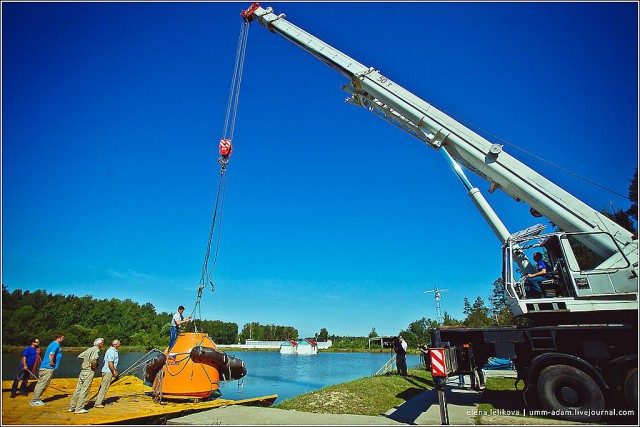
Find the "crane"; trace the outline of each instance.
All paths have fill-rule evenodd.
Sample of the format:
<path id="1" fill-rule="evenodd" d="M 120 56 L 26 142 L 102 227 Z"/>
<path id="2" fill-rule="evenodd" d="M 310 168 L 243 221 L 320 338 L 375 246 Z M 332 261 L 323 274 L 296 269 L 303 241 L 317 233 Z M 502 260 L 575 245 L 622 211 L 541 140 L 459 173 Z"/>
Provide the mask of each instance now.
<path id="1" fill-rule="evenodd" d="M 638 408 L 638 242 L 636 236 L 509 154 L 502 145 L 492 143 L 373 68 L 366 66 L 288 21 L 284 15 L 254 3 L 240 14 L 245 23 L 257 22 L 273 33 L 279 34 L 348 79 L 341 88 L 348 93 L 347 102 L 372 112 L 441 154 L 459 178 L 469 196 L 500 242 L 502 251 L 502 279 L 508 304 L 514 316 L 523 318 L 528 324 L 516 327 L 466 328 L 438 328 L 432 332 L 432 342 L 447 343 L 442 353 L 448 360 L 445 376 L 471 374 L 476 388 L 483 388 L 482 368 L 490 357 L 513 359 L 520 379 L 525 382 L 524 393 L 525 402 L 538 401 L 545 410 L 572 421 L 597 422 L 603 415 L 605 408 Z M 469 181 L 465 169 L 485 180 L 489 185 L 489 193 L 501 190 L 516 201 L 527 204 L 533 217 L 544 217 L 558 227 L 558 231 L 543 233 L 545 227 L 538 224 L 511 234 L 480 191 Z M 525 291 L 527 275 L 538 271 L 530 259 L 544 258 L 552 270 L 540 284 L 544 291 L 541 296 L 531 297 Z M 441 290 L 434 289 L 434 296 L 439 303 Z"/>

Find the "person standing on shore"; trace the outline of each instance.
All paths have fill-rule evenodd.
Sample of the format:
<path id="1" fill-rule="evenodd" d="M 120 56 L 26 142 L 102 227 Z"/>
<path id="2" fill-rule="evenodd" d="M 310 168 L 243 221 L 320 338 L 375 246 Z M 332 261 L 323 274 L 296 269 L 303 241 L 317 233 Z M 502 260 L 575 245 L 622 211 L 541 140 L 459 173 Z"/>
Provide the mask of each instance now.
<path id="1" fill-rule="evenodd" d="M 104 346 L 104 338 L 98 338 L 94 341 L 94 345 L 83 352 L 78 357 L 78 359 L 82 359 L 82 363 L 77 385 L 75 390 L 72 396 L 68 412 L 73 412 L 76 414 L 81 414 L 89 412 L 84 407 L 91 384 L 98 367 L 98 362 L 100 349 Z"/>
<path id="2" fill-rule="evenodd" d="M 46 404 L 41 399 L 43 393 L 49 385 L 53 376 L 54 371 L 58 368 L 62 357 L 62 348 L 60 344 L 64 339 L 64 334 L 59 333 L 55 336 L 55 340 L 46 348 L 45 355 L 46 361 L 43 361 L 38 373 L 39 377 L 30 404 L 32 406 L 41 406 Z"/>
<path id="3" fill-rule="evenodd" d="M 27 394 L 27 385 L 28 381 L 33 374 L 35 371 L 35 367 L 37 363 L 39 343 L 40 343 L 39 339 L 33 338 L 30 343 L 30 346 L 26 347 L 22 353 L 22 355 L 19 368 L 11 390 L 10 398 L 15 398 L 18 390 L 18 383 L 22 381 L 20 388 L 20 394 L 26 396 Z"/>
<path id="4" fill-rule="evenodd" d="M 104 408 L 103 402 L 106 394 L 111 384 L 112 379 L 119 376 L 117 369 L 119 359 L 118 350 L 117 350 L 120 345 L 120 341 L 118 339 L 114 339 L 110 348 L 105 352 L 104 363 L 102 370 L 102 379 L 97 397 L 93 408 Z"/>
<path id="5" fill-rule="evenodd" d="M 426 344 L 422 344 L 419 349 L 420 349 L 421 354 L 426 370 L 431 371 L 430 356 L 429 350 Z"/>
<path id="6" fill-rule="evenodd" d="M 396 364 L 398 372 L 401 376 L 407 376 L 406 352 L 407 348 L 407 344 L 404 340 L 402 335 L 399 335 L 395 343 L 394 350 L 396 353 Z"/>

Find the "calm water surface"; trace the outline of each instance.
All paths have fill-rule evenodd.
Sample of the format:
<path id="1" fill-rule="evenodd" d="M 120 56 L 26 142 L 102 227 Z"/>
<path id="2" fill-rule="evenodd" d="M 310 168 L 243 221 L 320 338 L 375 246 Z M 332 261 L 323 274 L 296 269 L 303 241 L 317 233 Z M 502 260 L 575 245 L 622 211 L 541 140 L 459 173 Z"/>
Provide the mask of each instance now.
<path id="1" fill-rule="evenodd" d="M 320 353 L 316 355 L 282 355 L 278 352 L 252 351 L 233 352 L 224 350 L 230 355 L 234 355 L 244 361 L 248 372 L 242 380 L 222 383 L 220 388 L 224 398 L 233 399 L 251 398 L 274 394 L 278 394 L 278 402 L 331 385 L 371 376 L 390 359 L 391 353 Z M 55 372 L 55 377 L 78 377 L 80 362 L 77 358 L 78 353 L 64 352 L 60 368 Z M 2 380 L 13 379 L 16 373 L 20 357 L 19 353 L 7 354 L 3 353 L 2 364 Z M 119 368 L 121 372 L 139 360 L 146 353 L 126 353 L 120 352 Z M 407 355 L 408 368 L 420 366 L 420 356 Z M 105 353 L 101 352 L 100 369 Z M 141 378 L 141 371 L 136 369 L 136 374 Z"/>

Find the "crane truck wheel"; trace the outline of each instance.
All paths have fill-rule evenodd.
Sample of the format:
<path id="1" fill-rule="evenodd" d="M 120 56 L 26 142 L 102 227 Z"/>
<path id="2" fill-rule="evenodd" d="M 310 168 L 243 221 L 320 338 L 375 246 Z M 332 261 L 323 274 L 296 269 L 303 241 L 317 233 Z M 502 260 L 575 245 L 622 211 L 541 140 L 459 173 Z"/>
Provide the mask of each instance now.
<path id="1" fill-rule="evenodd" d="M 538 396 L 545 410 L 559 418 L 573 421 L 594 423 L 601 419 L 605 408 L 605 401 L 601 389 L 591 377 L 581 370 L 567 365 L 553 365 L 543 369 L 540 373 L 538 380 Z"/>
<path id="2" fill-rule="evenodd" d="M 627 401 L 631 408 L 638 408 L 638 368 L 633 368 L 627 372 L 624 384 L 624 391 L 625 397 Z"/>

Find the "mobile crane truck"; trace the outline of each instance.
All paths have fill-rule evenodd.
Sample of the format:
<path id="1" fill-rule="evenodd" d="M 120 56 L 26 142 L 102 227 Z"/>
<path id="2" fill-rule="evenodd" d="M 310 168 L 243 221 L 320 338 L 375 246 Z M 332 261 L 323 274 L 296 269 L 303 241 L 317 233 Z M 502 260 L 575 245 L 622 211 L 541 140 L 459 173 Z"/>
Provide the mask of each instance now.
<path id="1" fill-rule="evenodd" d="M 280 34 L 348 79 L 342 89 L 350 94 L 346 102 L 365 108 L 396 126 L 442 154 L 463 183 L 470 197 L 500 241 L 502 248 L 502 278 L 509 308 L 515 316 L 525 319 L 529 325 L 520 327 L 462 328 L 440 328 L 431 334 L 442 341 L 446 356 L 444 376 L 471 375 L 473 388 L 481 389 L 484 384 L 482 368 L 490 357 L 512 359 L 524 388 L 526 406 L 541 407 L 551 414 L 568 420 L 596 422 L 609 411 L 619 408 L 638 408 L 638 244 L 636 236 L 508 154 L 501 145 L 492 143 L 383 75 L 380 71 L 364 65 L 287 21 L 285 15 L 254 3 L 240 14 L 246 23 L 256 21 L 274 33 Z M 478 189 L 471 184 L 462 166 L 489 182 L 489 192 L 500 189 L 517 201 L 527 203 L 534 218 L 544 216 L 561 230 L 543 234 L 544 226 L 537 225 L 516 233 L 510 233 Z M 525 275 L 537 272 L 536 265 L 530 261 L 534 251 L 541 253 L 553 270 L 541 284 L 542 296 L 528 297 L 525 291 Z"/>

